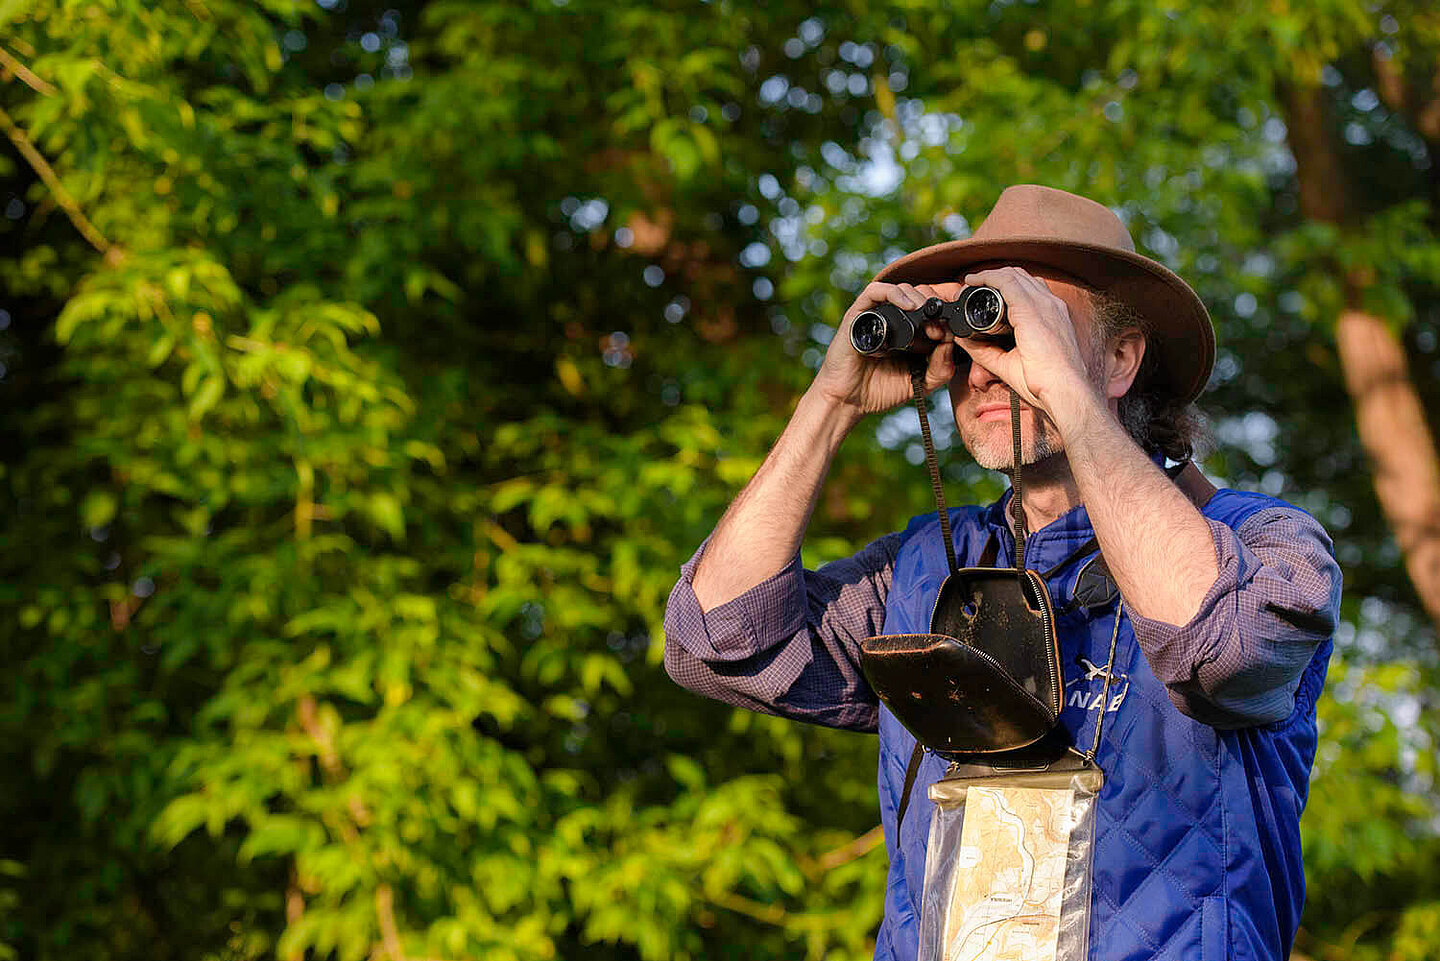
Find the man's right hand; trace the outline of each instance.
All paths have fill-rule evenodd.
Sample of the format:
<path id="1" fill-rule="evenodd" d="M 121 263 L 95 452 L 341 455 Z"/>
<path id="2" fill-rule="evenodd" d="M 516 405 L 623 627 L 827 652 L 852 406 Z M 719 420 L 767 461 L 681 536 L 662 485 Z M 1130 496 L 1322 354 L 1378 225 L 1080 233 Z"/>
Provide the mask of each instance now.
<path id="1" fill-rule="evenodd" d="M 893 408 L 913 396 L 907 357 L 860 355 L 849 341 L 854 318 L 865 309 L 888 301 L 906 310 L 919 308 L 930 295 L 953 301 L 961 289 L 961 284 L 920 285 L 871 283 L 845 314 L 812 385 L 801 399 L 786 428 L 755 475 L 718 524 L 693 575 L 693 589 L 703 613 L 734 599 L 785 568 L 795 558 L 832 459 L 845 437 L 863 415 Z M 953 338 L 947 326 L 938 323 L 926 326 L 924 333 L 939 345 L 927 357 L 927 392 L 949 382 L 955 371 Z"/>
<path id="2" fill-rule="evenodd" d="M 887 302 L 906 310 L 918 309 L 930 296 L 953 301 L 963 287 L 959 284 L 921 285 L 876 283 L 868 284 L 846 312 L 829 346 L 822 365 L 810 389 L 828 402 L 843 408 L 857 421 L 863 415 L 891 409 L 913 397 L 910 374 L 911 355 L 888 354 L 862 355 L 851 344 L 850 331 L 856 317 L 863 311 Z M 953 336 L 944 323 L 930 321 L 923 329 L 923 334 L 938 345 L 927 357 L 926 393 L 947 384 L 955 373 Z"/>

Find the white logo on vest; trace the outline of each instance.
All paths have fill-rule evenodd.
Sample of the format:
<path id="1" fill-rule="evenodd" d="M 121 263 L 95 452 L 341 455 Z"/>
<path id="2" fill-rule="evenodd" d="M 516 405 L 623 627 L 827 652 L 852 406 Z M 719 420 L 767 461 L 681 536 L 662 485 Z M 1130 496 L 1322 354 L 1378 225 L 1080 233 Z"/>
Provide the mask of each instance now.
<path id="1" fill-rule="evenodd" d="M 1083 656 L 1076 656 L 1076 662 L 1084 671 L 1083 677 L 1072 678 L 1067 683 L 1069 693 L 1066 703 L 1068 707 L 1080 707 L 1088 711 L 1099 710 L 1102 702 L 1104 682 L 1108 675 L 1111 680 L 1111 690 L 1109 702 L 1106 708 L 1107 713 L 1118 711 L 1128 691 L 1129 682 L 1127 673 L 1109 673 L 1104 665 L 1097 665 Z"/>

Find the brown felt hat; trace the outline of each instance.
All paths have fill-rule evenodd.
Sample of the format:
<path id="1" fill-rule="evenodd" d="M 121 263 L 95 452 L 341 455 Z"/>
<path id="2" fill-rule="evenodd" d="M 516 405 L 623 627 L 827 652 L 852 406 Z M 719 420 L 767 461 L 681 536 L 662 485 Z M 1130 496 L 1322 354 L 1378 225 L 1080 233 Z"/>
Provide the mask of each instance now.
<path id="1" fill-rule="evenodd" d="M 1194 400 L 1205 386 L 1215 359 L 1215 336 L 1208 312 L 1198 296 L 1180 277 L 1162 265 L 1136 253 L 1130 233 L 1114 212 L 1100 203 L 1061 190 L 1037 185 L 1014 185 L 1004 190 L 988 216 L 971 237 L 923 248 L 887 264 L 874 279 L 880 282 L 934 283 L 959 281 L 973 267 L 1006 263 L 1033 263 L 1055 268 L 1136 308 L 1152 325 L 1150 345 L 1159 355 L 1163 383 L 1152 385 L 1186 402 Z"/>

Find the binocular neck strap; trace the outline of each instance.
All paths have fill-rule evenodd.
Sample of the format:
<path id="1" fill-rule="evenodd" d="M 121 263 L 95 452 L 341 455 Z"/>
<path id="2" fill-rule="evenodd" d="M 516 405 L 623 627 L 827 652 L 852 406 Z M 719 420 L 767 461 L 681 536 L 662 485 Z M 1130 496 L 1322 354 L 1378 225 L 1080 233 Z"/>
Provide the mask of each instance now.
<path id="1" fill-rule="evenodd" d="M 948 567 L 952 574 L 959 570 L 954 549 L 951 524 L 944 498 L 942 482 L 928 419 L 925 385 L 927 361 L 925 357 L 915 357 L 911 365 L 911 378 L 914 402 L 918 415 L 927 468 L 930 476 L 942 534 Z M 1015 552 L 1015 569 L 1022 570 L 1025 566 L 1024 559 L 1026 530 L 1024 513 L 1021 501 L 1021 426 L 1018 394 L 1012 389 L 1010 404 L 1012 425 L 1013 463 L 1011 472 L 1012 490 L 1011 510 L 1014 526 Z"/>
<path id="2" fill-rule="evenodd" d="M 911 378 L 915 406 L 918 413 L 925 456 L 937 508 L 948 568 L 952 574 L 959 570 L 955 554 L 951 524 L 944 498 L 942 483 L 928 419 L 925 386 L 927 362 L 926 358 L 918 357 L 911 362 Z"/>
<path id="3" fill-rule="evenodd" d="M 1022 500 L 1021 476 L 1022 458 L 1022 448 L 1020 414 L 1018 393 L 1012 388 L 1010 394 L 1010 406 L 1012 426 L 1013 460 L 1011 475 L 1012 489 L 1011 511 L 1014 525 L 1015 555 L 1015 570 L 1025 569 L 1025 548 L 1026 526 Z"/>

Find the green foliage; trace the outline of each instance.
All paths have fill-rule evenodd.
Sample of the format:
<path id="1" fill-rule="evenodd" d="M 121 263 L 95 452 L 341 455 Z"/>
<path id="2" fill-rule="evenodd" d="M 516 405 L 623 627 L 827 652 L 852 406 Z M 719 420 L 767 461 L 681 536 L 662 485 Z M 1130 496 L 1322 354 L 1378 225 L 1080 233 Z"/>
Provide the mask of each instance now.
<path id="1" fill-rule="evenodd" d="M 1301 945 L 1315 956 L 1414 959 L 1437 952 L 1434 644 L 1377 513 L 1327 335 L 1349 274 L 1369 276 L 1366 296 L 1408 336 L 1422 388 L 1432 399 L 1440 261 L 1430 147 L 1412 123 L 1374 98 L 1370 44 L 1416 75 L 1434 63 L 1438 26 L 1423 4 L 1179 7 L 1137 3 L 732 7 L 724 3 L 330 3 L 0 3 L 0 45 L 33 79 L 6 67 L 0 105 L 64 185 L 58 193 L 18 148 L 0 154 L 0 389 L 10 426 L 0 465 L 0 642 L 8 663 L 0 725 L 12 778 L 0 840 L 0 955 L 40 958 L 860 958 L 870 955 L 884 888 L 871 740 L 721 708 L 677 690 L 660 669 L 662 608 L 675 576 L 776 437 L 852 293 L 897 252 L 968 232 L 1008 182 L 1039 181 L 1081 191 L 1122 210 L 1143 250 L 1180 270 L 1213 306 L 1223 351 L 1210 396 L 1221 444 L 1207 466 L 1232 485 L 1286 493 L 1330 525 L 1346 569 L 1349 598 L 1306 828 L 1312 900 Z M 805 560 L 839 557 L 926 508 L 928 485 L 908 463 L 916 432 L 903 410 L 850 440 L 823 494 Z M 1286 85 L 1322 79 L 1349 166 L 1371 171 L 1355 220 L 1339 229 L 1302 221 L 1283 120 Z M 954 455 L 942 415 L 936 425 L 953 500 L 992 498 L 1000 482 Z"/>

